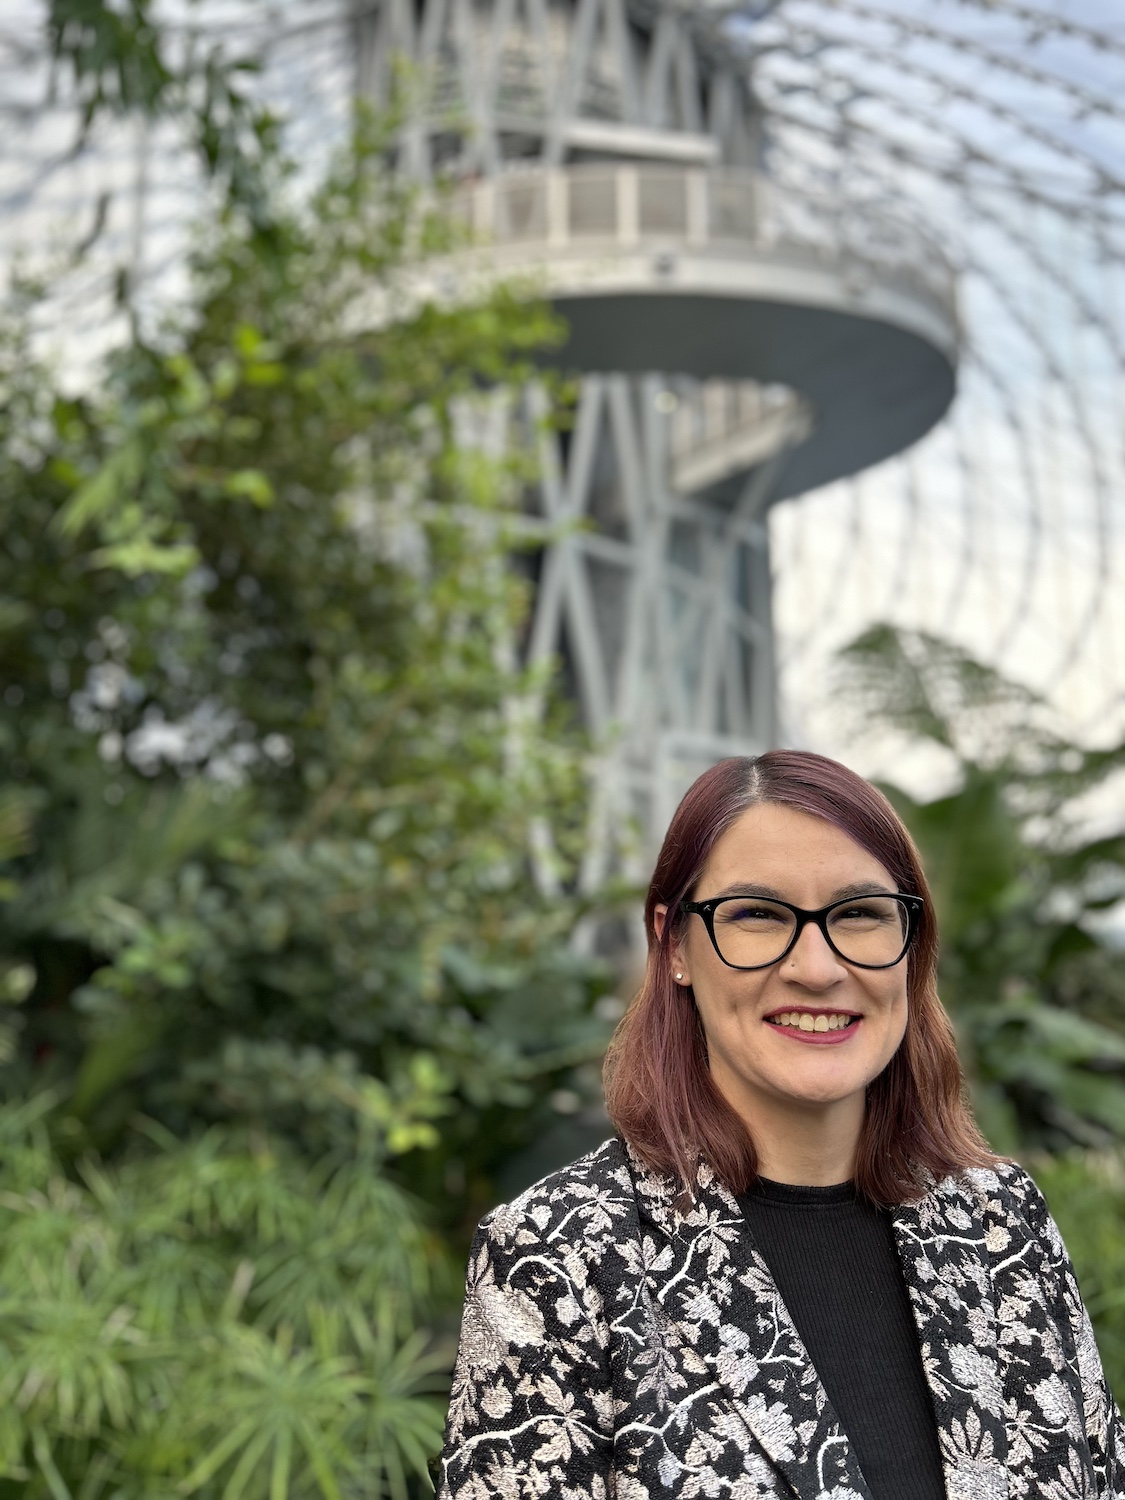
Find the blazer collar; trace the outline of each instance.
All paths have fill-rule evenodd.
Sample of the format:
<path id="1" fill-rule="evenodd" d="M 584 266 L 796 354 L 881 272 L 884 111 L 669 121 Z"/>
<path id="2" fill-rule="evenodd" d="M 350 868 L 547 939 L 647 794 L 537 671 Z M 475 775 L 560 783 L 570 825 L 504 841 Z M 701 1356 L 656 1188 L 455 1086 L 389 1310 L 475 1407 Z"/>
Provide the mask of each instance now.
<path id="1" fill-rule="evenodd" d="M 666 1243 L 666 1250 L 646 1255 L 648 1286 L 690 1359 L 696 1355 L 716 1389 L 722 1391 L 761 1447 L 799 1496 L 829 1497 L 833 1500 L 872 1500 L 857 1461 L 765 1263 L 756 1248 L 738 1203 L 703 1163 L 699 1168 L 692 1203 L 678 1204 L 671 1179 L 647 1171 L 633 1160 L 639 1210 Z"/>
<path id="2" fill-rule="evenodd" d="M 699 1166 L 692 1202 L 679 1201 L 671 1178 L 649 1171 L 630 1153 L 639 1211 L 673 1253 L 646 1254 L 648 1288 L 683 1342 L 698 1356 L 768 1456 L 800 1496 L 816 1495 L 841 1500 L 871 1496 L 856 1459 L 737 1202 L 704 1163 Z M 1007 1448 L 997 1350 L 996 1318 L 986 1241 L 970 1174 L 938 1183 L 918 1202 L 898 1207 L 892 1214 L 895 1238 L 918 1332 L 925 1376 L 933 1399 L 949 1500 L 1007 1500 Z"/>
<path id="3" fill-rule="evenodd" d="M 1006 1500 L 1008 1493 L 1007 1441 L 998 1350 L 997 1320 L 986 1233 L 974 1185 L 976 1173 L 968 1172 L 937 1184 L 921 1201 L 897 1207 L 892 1216 L 895 1237 L 920 1341 L 924 1370 L 935 1408 L 948 1495 L 951 1500 Z"/>

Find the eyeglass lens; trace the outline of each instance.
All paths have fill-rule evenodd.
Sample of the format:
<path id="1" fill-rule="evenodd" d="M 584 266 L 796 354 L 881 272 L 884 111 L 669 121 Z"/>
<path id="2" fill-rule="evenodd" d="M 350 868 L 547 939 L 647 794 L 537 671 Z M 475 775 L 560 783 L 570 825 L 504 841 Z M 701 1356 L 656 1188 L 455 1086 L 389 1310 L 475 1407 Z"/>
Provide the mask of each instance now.
<path id="1" fill-rule="evenodd" d="M 895 964 L 905 953 L 909 928 L 907 907 L 893 896 L 871 896 L 851 900 L 831 909 L 827 915 L 827 927 L 832 943 L 841 957 L 860 965 L 879 966 Z M 765 966 L 780 959 L 792 939 L 797 919 L 787 908 L 759 898 L 737 897 L 721 901 L 714 911 L 714 935 L 720 956 L 730 965 L 745 967 Z"/>

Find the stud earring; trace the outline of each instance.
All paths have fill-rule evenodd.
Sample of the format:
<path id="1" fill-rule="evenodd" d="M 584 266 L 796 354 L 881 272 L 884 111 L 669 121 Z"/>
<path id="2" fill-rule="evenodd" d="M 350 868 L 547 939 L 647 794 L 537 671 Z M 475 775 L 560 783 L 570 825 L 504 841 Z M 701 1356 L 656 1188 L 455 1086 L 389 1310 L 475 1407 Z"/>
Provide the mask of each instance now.
<path id="1" fill-rule="evenodd" d="M 677 981 L 682 981 L 684 976 L 682 972 L 678 972 L 674 975 Z"/>

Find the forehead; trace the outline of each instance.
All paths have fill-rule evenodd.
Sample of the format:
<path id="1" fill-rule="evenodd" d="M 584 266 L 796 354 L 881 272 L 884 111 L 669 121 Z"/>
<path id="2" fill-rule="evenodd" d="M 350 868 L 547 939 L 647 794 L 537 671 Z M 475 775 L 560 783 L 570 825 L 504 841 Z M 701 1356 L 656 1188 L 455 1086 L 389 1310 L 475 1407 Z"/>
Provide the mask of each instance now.
<path id="1" fill-rule="evenodd" d="M 780 891 L 800 888 L 847 886 L 865 880 L 893 889 L 894 881 L 881 862 L 837 827 L 823 819 L 788 807 L 760 803 L 746 810 L 717 840 L 700 879 L 699 889 L 717 890 L 742 883 L 770 886 Z"/>

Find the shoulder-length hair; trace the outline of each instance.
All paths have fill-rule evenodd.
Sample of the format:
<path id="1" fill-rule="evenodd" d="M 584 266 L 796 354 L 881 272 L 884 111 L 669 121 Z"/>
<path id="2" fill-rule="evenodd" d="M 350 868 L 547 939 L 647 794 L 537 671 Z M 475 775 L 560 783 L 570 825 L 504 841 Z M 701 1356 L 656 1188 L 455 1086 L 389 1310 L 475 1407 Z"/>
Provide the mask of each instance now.
<path id="1" fill-rule="evenodd" d="M 673 1175 L 690 1194 L 702 1158 L 732 1193 L 744 1192 L 757 1178 L 757 1154 L 748 1128 L 712 1082 L 703 1027 L 691 991 L 674 982 L 672 951 L 686 921 L 680 902 L 695 897 L 695 888 L 715 843 L 746 809 L 761 802 L 788 807 L 830 822 L 880 862 L 902 892 L 922 896 L 926 902 L 908 960 L 908 1018 L 902 1044 L 883 1072 L 870 1085 L 855 1169 L 856 1188 L 873 1203 L 887 1206 L 918 1199 L 932 1182 L 963 1169 L 995 1162 L 969 1111 L 952 1026 L 936 992 L 937 932 L 931 899 L 916 847 L 889 802 L 876 788 L 839 763 L 810 752 L 773 751 L 758 757 L 728 759 L 710 768 L 691 786 L 672 819 L 657 861 L 645 907 L 649 959 L 643 984 L 618 1027 L 605 1063 L 606 1104 L 615 1127 L 646 1166 Z M 667 907 L 668 917 L 658 938 L 653 920 L 658 906 Z"/>

